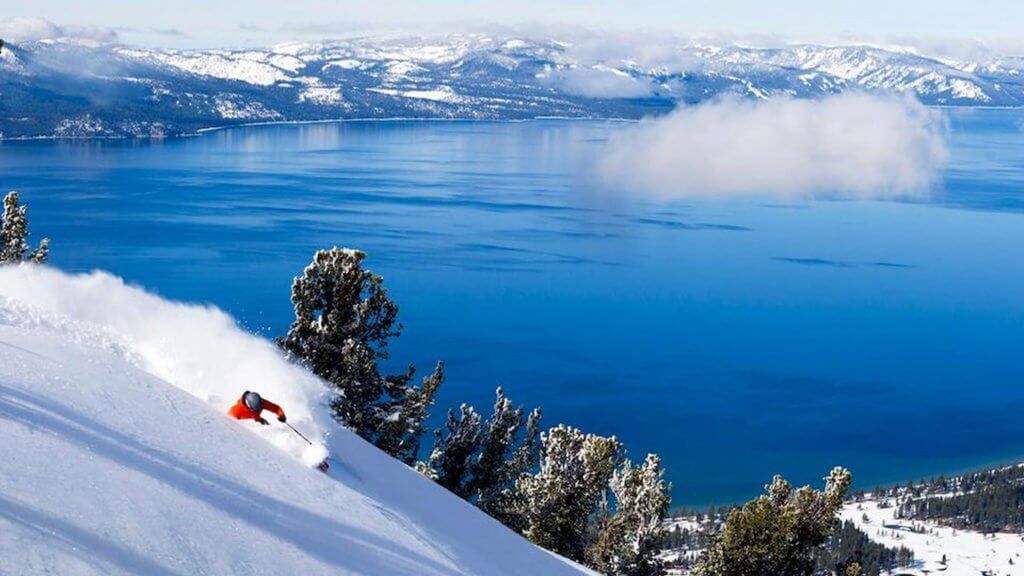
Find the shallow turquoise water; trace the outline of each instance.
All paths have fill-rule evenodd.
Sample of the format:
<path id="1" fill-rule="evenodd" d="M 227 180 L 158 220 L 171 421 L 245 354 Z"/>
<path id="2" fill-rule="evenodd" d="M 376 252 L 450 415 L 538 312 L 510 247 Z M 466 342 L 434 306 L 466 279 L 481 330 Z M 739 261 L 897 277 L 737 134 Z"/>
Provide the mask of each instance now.
<path id="1" fill-rule="evenodd" d="M 604 142 L 622 123 L 552 121 L 520 123 L 358 123 L 242 128 L 164 142 L 28 142 L 0 144 L 1 187 L 20 190 L 31 206 L 34 230 L 53 237 L 53 263 L 68 270 L 107 269 L 169 297 L 215 303 L 236 315 L 245 326 L 268 336 L 283 332 L 290 318 L 288 287 L 317 248 L 335 245 L 363 248 L 401 306 L 406 331 L 394 347 L 395 365 L 446 360 L 450 377 L 439 403 L 446 408 L 467 400 L 486 410 L 498 384 L 517 402 L 543 406 L 549 424 L 562 421 L 623 439 L 637 458 L 652 450 L 665 458 L 679 503 L 698 505 L 746 498 L 778 472 L 800 482 L 815 482 L 835 463 L 849 466 L 862 487 L 991 463 L 1024 455 L 1024 163 L 1021 111 L 952 112 L 952 160 L 942 183 L 925 202 L 652 201 L 605 187 L 592 175 Z"/>

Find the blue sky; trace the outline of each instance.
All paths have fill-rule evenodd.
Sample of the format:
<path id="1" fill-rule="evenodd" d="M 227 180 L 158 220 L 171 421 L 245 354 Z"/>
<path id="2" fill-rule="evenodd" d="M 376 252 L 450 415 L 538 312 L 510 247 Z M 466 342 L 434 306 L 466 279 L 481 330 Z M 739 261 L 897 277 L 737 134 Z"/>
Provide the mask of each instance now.
<path id="1" fill-rule="evenodd" d="M 682 34 L 772 34 L 794 39 L 835 35 L 862 35 L 951 36 L 981 39 L 1017 37 L 1024 15 L 1024 3 L 1020 0 L 870 0 L 848 1 L 806 0 L 640 0 L 622 1 L 600 0 L 438 0 L 428 1 L 407 0 L 341 1 L 317 0 L 178 0 L 148 3 L 108 0 L 4 0 L 3 17 L 42 17 L 62 25 L 97 26 L 117 29 L 119 39 L 134 43 L 185 46 L 250 45 L 316 37 L 329 37 L 368 31 L 433 31 L 491 23 L 500 25 L 545 24 L 571 24 L 589 27 L 652 28 Z"/>

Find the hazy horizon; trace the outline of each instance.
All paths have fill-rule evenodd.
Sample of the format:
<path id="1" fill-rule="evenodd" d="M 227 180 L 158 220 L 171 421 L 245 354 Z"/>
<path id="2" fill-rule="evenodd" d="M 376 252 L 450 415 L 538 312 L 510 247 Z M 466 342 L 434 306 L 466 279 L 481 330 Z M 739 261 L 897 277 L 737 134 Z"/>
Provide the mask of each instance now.
<path id="1" fill-rule="evenodd" d="M 793 43 L 865 43 L 883 45 L 940 46 L 945 50 L 977 50 L 982 44 L 999 53 L 1024 53 L 1014 24 L 1024 17 L 1024 4 L 1001 0 L 990 0 L 988 10 L 953 2 L 904 2 L 896 4 L 876 0 L 834 4 L 825 12 L 808 0 L 795 0 L 763 6 L 750 0 L 729 0 L 711 5 L 643 0 L 626 7 L 608 3 L 563 2 L 551 6 L 534 0 L 516 3 L 474 2 L 443 0 L 425 7 L 409 0 L 349 3 L 302 0 L 284 5 L 262 1 L 244 3 L 234 0 L 212 4 L 189 0 L 137 9 L 112 0 L 101 0 L 84 5 L 64 0 L 45 3 L 11 0 L 0 24 L 0 37 L 16 40 L 60 35 L 170 48 L 215 48 L 267 46 L 283 42 L 397 34 L 429 35 L 473 31 L 501 31 L 522 35 L 625 34 L 660 37 L 710 38 L 754 44 Z M 988 17 L 998 11 L 1000 18 Z"/>

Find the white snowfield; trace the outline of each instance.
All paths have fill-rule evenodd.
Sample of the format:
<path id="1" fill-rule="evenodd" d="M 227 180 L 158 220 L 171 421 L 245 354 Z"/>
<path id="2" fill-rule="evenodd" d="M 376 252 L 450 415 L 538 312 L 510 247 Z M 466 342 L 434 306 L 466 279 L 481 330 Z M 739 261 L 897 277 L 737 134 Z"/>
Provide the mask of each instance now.
<path id="1" fill-rule="evenodd" d="M 978 532 L 956 530 L 929 522 L 925 523 L 895 519 L 896 507 L 880 508 L 877 501 L 869 500 L 861 503 L 847 504 L 842 513 L 842 519 L 852 521 L 873 540 L 890 547 L 904 546 L 914 552 L 916 566 L 911 569 L 898 569 L 891 574 L 918 576 L 929 574 L 941 574 L 945 576 L 1024 576 L 1024 536 L 1011 534 L 984 535 Z M 924 533 L 912 531 L 914 526 L 926 528 Z M 944 555 L 947 563 L 941 563 Z"/>
<path id="2" fill-rule="evenodd" d="M 214 309 L 171 303 L 102 273 L 74 276 L 34 266 L 0 268 L 0 574 L 293 575 L 497 575 L 556 576 L 594 573 L 534 546 L 469 505 L 348 432 L 332 426 L 322 405 L 322 383 L 281 359 L 270 343 L 241 331 L 228 316 Z M 311 448 L 274 419 L 269 427 L 231 420 L 224 412 L 244 389 L 254 389 L 282 404 L 293 424 L 315 440 Z M 326 476 L 309 466 L 329 451 L 333 465 Z"/>

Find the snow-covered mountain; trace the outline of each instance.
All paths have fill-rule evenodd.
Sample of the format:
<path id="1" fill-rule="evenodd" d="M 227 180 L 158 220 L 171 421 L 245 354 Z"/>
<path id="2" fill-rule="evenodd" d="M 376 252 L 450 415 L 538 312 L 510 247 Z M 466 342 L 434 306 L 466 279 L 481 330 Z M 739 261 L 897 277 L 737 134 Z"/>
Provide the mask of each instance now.
<path id="1" fill-rule="evenodd" d="M 328 426 L 318 400 L 323 388 L 311 375 L 281 360 L 270 343 L 240 331 L 229 317 L 214 309 L 168 302 L 103 273 L 74 276 L 39 267 L 6 267 L 0 273 L 0 573 L 81 575 L 320 574 L 383 576 L 567 576 L 593 573 L 529 543 L 467 503 L 348 432 Z M 224 414 L 234 397 L 250 387 L 283 404 L 290 422 L 316 440 L 311 448 L 277 421 L 266 427 L 232 420 Z M 308 466 L 329 449 L 333 464 L 326 476 Z"/>
<path id="2" fill-rule="evenodd" d="M 1024 58 L 988 56 L 978 62 L 926 56 L 909 50 L 859 46 L 792 45 L 781 48 L 712 46 L 681 41 L 677 44 L 606 46 L 591 38 L 586 44 L 479 34 L 464 34 L 433 38 L 410 37 L 368 38 L 312 43 L 291 43 L 260 50 L 160 50 L 75 40 L 47 40 L 6 46 L 0 56 L 0 131 L 3 137 L 165 135 L 188 133 L 206 127 L 269 121 L 304 121 L 352 118 L 441 118 L 520 119 L 546 116 L 634 118 L 667 110 L 680 102 L 695 103 L 729 93 L 760 99 L 787 95 L 803 99 L 850 90 L 912 92 L 929 105 L 980 106 L 1024 106 Z"/>

